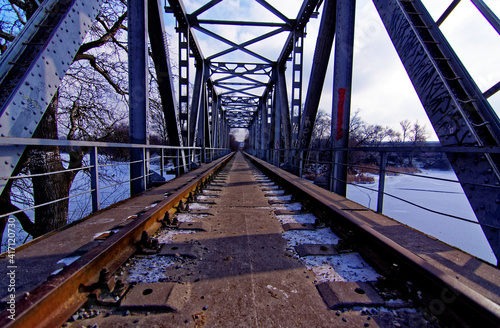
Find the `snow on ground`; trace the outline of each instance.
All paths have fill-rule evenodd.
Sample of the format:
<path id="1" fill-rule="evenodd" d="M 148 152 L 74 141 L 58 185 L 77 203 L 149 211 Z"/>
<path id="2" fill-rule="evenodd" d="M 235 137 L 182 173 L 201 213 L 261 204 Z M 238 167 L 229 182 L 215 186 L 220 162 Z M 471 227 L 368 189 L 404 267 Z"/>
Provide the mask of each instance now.
<path id="1" fill-rule="evenodd" d="M 174 257 L 153 255 L 146 258 L 134 258 L 131 264 L 127 263 L 125 267 L 128 271 L 127 282 L 132 283 L 132 282 L 141 283 L 150 283 L 164 281 L 167 277 L 164 273 L 166 268 L 176 262 Z"/>
<path id="2" fill-rule="evenodd" d="M 302 204 L 300 203 L 291 203 L 287 204 L 277 204 L 273 205 L 273 208 L 276 210 L 283 210 L 300 211 L 302 208 Z"/>
<path id="3" fill-rule="evenodd" d="M 174 239 L 175 236 L 181 234 L 189 234 L 194 233 L 197 231 L 189 230 L 178 230 L 172 229 L 174 230 L 164 230 L 162 231 L 157 235 L 154 237 L 159 240 L 157 241 L 161 244 L 162 243 L 173 243 Z"/>
<path id="4" fill-rule="evenodd" d="M 306 214 L 294 215 L 279 215 L 277 216 L 279 221 L 283 224 L 290 223 L 308 223 L 312 224 L 315 222 L 316 218 L 313 214 L 307 213 Z"/>
<path id="5" fill-rule="evenodd" d="M 496 263 L 496 259 L 479 225 L 466 222 L 427 211 L 385 195 L 384 200 L 384 214 L 416 229 L 433 236 L 446 243 L 459 248 L 490 263 Z M 433 177 L 458 181 L 454 171 L 422 170 L 422 173 L 410 175 L 387 176 L 385 183 L 385 192 L 410 201 L 419 205 L 435 210 L 471 220 L 476 221 L 475 215 L 459 183 L 428 179 L 424 177 Z M 348 185 L 347 192 L 348 198 L 372 209 L 376 209 L 378 182 L 378 176 L 374 176 L 376 182 L 360 186 Z M 368 187 L 376 191 L 367 190 L 361 187 Z"/>
<path id="6" fill-rule="evenodd" d="M 268 198 L 270 200 L 276 200 L 291 201 L 292 197 L 291 195 L 287 195 L 285 196 L 270 196 L 265 198 Z"/>
<path id="7" fill-rule="evenodd" d="M 333 245 L 338 243 L 339 237 L 332 232 L 330 228 L 323 228 L 325 229 L 307 230 L 292 230 L 284 232 L 282 236 L 287 242 L 287 247 L 293 247 L 302 244 L 331 244 Z"/>
<path id="8" fill-rule="evenodd" d="M 333 256 L 306 256 L 301 258 L 301 261 L 305 264 L 307 268 L 315 273 L 318 283 L 329 281 L 376 281 L 380 275 L 370 266 L 365 262 L 359 254 L 355 253 L 347 253 Z"/>
<path id="9" fill-rule="evenodd" d="M 207 205 L 205 205 L 197 203 L 189 203 L 188 206 L 189 210 L 202 210 L 209 209 L 211 208 Z"/>
<path id="10" fill-rule="evenodd" d="M 195 214 L 197 215 L 186 213 L 177 213 L 175 216 L 179 222 L 195 222 L 197 218 L 198 219 L 201 219 L 208 216 L 209 215 L 203 214 Z"/>

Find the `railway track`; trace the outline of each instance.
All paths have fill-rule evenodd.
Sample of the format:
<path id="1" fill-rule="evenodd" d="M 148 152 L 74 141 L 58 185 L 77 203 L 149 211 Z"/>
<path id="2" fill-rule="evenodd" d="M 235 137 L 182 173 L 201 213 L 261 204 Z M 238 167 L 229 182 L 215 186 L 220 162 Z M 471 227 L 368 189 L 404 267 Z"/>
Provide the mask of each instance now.
<path id="1" fill-rule="evenodd" d="M 117 230 L 96 235 L 92 248 L 17 301 L 15 322 L 9 319 L 9 311 L 1 312 L 0 325 L 8 327 L 126 327 L 305 327 L 499 327 L 499 270 L 461 252 L 289 174 L 255 158 L 237 153 L 183 178 L 175 187 L 158 187 L 141 201 L 150 206 L 127 219 Z M 438 261 L 452 253 L 463 262 Z M 460 268 L 458 263 L 466 263 L 469 268 Z M 161 193 L 163 200 L 152 203 Z"/>

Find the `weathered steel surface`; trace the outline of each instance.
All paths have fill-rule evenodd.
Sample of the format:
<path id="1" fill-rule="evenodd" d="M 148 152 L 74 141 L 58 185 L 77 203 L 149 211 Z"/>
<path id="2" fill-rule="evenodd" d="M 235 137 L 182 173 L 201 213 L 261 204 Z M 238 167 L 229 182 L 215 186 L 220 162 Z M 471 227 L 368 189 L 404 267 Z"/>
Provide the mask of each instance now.
<path id="1" fill-rule="evenodd" d="M 308 256 L 312 256 L 323 255 L 323 256 L 330 255 L 338 255 L 338 253 L 334 246 L 335 245 L 317 244 L 303 244 L 296 246 L 295 249 L 300 257 Z"/>
<path id="2" fill-rule="evenodd" d="M 294 191 L 295 198 L 307 200 L 309 205 L 327 221 L 334 232 L 345 240 L 346 246 L 355 246 L 357 251 L 390 272 L 393 263 L 397 263 L 402 278 L 412 280 L 438 300 L 442 298 L 441 293 L 453 293 L 452 301 L 444 304 L 440 315 L 456 320 L 457 316 L 471 327 L 481 324 L 490 327 L 495 327 L 500 320 L 500 272 L 498 268 L 483 262 L 463 252 L 435 240 L 382 215 L 369 211 L 345 211 L 344 198 L 254 157 L 247 155 L 256 166 L 284 188 Z M 420 240 L 419 244 L 412 243 L 416 238 L 416 234 Z M 460 259 L 457 263 L 451 258 Z M 434 306 L 434 302 L 426 306 Z"/>
<path id="3" fill-rule="evenodd" d="M 173 180 L 174 188 L 168 190 L 173 192 L 155 207 L 148 206 L 158 199 L 158 195 L 164 195 L 168 188 L 168 184 L 149 191 L 144 194 L 121 203 L 122 208 L 128 206 L 135 212 L 140 211 L 136 218 L 116 233 L 84 254 L 76 261 L 65 268 L 62 272 L 48 277 L 47 281 L 43 282 L 47 276 L 32 276 L 28 271 L 26 277 L 33 281 L 24 283 L 26 287 L 37 288 L 24 290 L 30 294 L 22 297 L 16 302 L 16 321 L 9 320 L 7 311 L 0 312 L 0 326 L 5 327 L 50 327 L 59 326 L 86 301 L 90 291 L 81 286 L 90 286 L 98 281 L 101 269 L 106 268 L 109 272 L 113 272 L 137 250 L 136 243 L 140 241 L 144 231 L 150 235 L 159 228 L 166 213 L 172 211 L 175 206 L 197 189 L 199 185 L 207 180 L 209 176 L 228 161 L 231 154 L 199 169 L 186 174 L 183 178 Z M 49 267 L 45 257 L 39 257 L 46 253 L 47 249 L 39 246 L 45 241 L 53 248 L 53 252 L 59 255 L 68 251 L 65 244 L 51 244 L 51 239 L 59 237 L 57 233 L 32 242 L 32 247 L 26 247 L 24 252 L 32 252 L 26 259 L 26 267 L 33 266 L 36 260 L 43 260 L 44 264 L 38 264 L 43 267 Z M 100 222 L 89 219 L 61 233 L 68 232 L 66 241 L 72 240 L 72 233 L 78 236 L 92 234 L 86 239 L 92 239 L 94 232 L 88 228 Z M 119 206 L 93 214 L 97 217 L 101 212 L 113 218 L 113 211 L 121 212 Z M 23 257 L 23 252 L 17 252 L 16 256 Z M 108 223 L 116 224 L 114 219 Z"/>
<path id="4" fill-rule="evenodd" d="M 23 31 L 9 47 L 6 53 L 1 55 L 0 66 L 0 132 L 0 137 L 14 137 L 31 138 L 53 97 L 88 31 L 92 25 L 92 21 L 99 11 L 102 1 L 98 0 L 57 1 L 52 0 L 43 2 L 29 21 Z M 3 147 L 0 156 L 0 176 L 10 178 L 26 146 L 13 146 Z M 2 192 L 7 181 L 2 179 L 0 183 L 0 193 Z"/>
<path id="5" fill-rule="evenodd" d="M 500 136 L 500 121 L 488 102 L 484 97 L 425 8 L 420 1 L 375 0 L 374 3 L 399 55 L 440 141 L 443 146 L 468 146 L 472 148 L 490 147 L 498 147 Z M 500 162 L 497 155 L 485 153 L 477 154 L 456 153 L 447 155 L 454 170 L 496 256 L 500 258 L 500 193 L 500 175 L 498 166 Z"/>
<path id="6" fill-rule="evenodd" d="M 143 283 L 134 286 L 126 295 L 120 304 L 120 309 L 128 309 L 148 311 L 168 311 L 176 312 L 182 309 L 185 304 L 188 300 L 190 295 L 191 285 L 188 283 L 184 284 L 174 283 Z"/>
<path id="7" fill-rule="evenodd" d="M 326 282 L 317 285 L 318 290 L 329 308 L 334 309 L 353 306 L 379 306 L 384 304 L 384 302 L 374 289 L 368 284 L 363 282 Z"/>

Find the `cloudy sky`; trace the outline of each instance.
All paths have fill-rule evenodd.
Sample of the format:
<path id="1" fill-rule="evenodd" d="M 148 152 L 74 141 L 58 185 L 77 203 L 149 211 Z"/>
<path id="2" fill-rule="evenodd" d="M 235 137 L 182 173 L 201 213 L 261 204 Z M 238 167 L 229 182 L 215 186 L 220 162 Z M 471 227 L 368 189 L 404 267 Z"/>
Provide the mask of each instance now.
<path id="1" fill-rule="evenodd" d="M 351 111 L 360 110 L 361 116 L 367 123 L 388 125 L 397 129 L 400 121 L 407 119 L 426 123 L 430 132 L 432 129 L 425 113 L 371 0 L 357 0 L 352 103 Z M 500 37 L 469 0 L 463 0 L 441 27 L 443 32 L 483 92 L 500 81 Z M 225 0 L 200 16 L 200 18 L 281 22 L 277 17 L 262 7 L 255 0 Z M 261 28 L 255 29 L 246 27 L 238 28 L 221 25 L 212 25 L 207 28 L 232 41 L 241 42 L 251 39 L 260 33 L 270 32 L 271 28 Z M 311 19 L 307 29 L 307 36 L 305 40 L 303 102 L 305 97 L 320 19 Z M 284 32 L 265 41 L 249 46 L 248 48 L 273 60 L 277 60 L 287 36 Z M 331 112 L 332 102 L 333 61 L 331 58 L 319 109 Z M 276 8 L 290 18 L 295 18 L 302 2 L 298 0 L 267 0 Z M 205 56 L 211 55 L 228 47 L 224 44 L 196 31 L 200 45 Z M 429 11 L 436 20 L 453 0 L 423 0 Z M 240 52 L 235 52 L 215 60 L 228 61 L 243 61 L 256 62 L 254 58 Z M 189 14 L 209 1 L 200 0 L 184 0 L 186 8 Z M 172 50 L 176 53 L 176 39 L 172 15 L 166 15 L 166 22 L 173 39 Z M 483 0 L 496 13 L 500 17 L 500 0 Z M 498 114 L 500 109 L 500 92 L 488 99 Z M 435 140 L 435 136 L 430 137 Z"/>

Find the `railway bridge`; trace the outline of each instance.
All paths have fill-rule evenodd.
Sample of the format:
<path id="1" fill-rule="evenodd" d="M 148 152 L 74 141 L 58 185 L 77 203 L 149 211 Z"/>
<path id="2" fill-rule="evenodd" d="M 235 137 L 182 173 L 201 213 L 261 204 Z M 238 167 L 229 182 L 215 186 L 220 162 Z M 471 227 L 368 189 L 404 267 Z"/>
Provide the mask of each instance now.
<path id="1" fill-rule="evenodd" d="M 471 219 L 449 214 L 450 227 L 460 221 L 480 228 L 497 261 L 500 255 L 500 181 L 499 160 L 500 122 L 492 104 L 500 87 L 499 82 L 481 90 L 440 28 L 466 2 L 498 38 L 500 19 L 484 0 L 450 0 L 436 17 L 421 0 L 373 0 L 373 4 L 440 142 L 414 145 L 350 148 L 350 138 L 356 6 L 355 0 L 307 0 L 290 2 L 290 9 L 274 0 L 234 1 L 130 0 L 114 25 L 103 23 L 102 9 L 112 2 L 99 0 L 33 0 L 34 11 L 24 15 L 18 2 L 8 2 L 25 26 L 7 45 L 0 58 L 0 184 L 4 238 L 0 263 L 2 327 L 98 326 L 191 327 L 355 327 L 498 327 L 500 323 L 500 274 L 498 267 L 423 233 L 384 215 L 385 182 L 390 154 L 417 153 L 444 153 L 476 217 Z M 66 75 L 74 75 L 72 67 L 96 42 L 116 41 L 128 57 L 128 92 L 113 85 L 126 99 L 129 142 L 105 142 L 85 137 L 61 140 L 47 130 L 47 120 L 56 122 L 58 97 Z M 377 158 L 377 205 L 375 211 L 346 198 L 352 152 L 370 152 Z M 333 83 L 329 148 L 309 148 L 324 87 Z M 57 183 L 81 173 L 88 185 L 68 189 L 66 197 L 40 200 L 36 184 L 50 194 L 63 186 Z M 89 201 L 78 218 L 56 222 L 55 218 L 80 196 Z M 51 172 L 31 156 L 36 152 L 43 158 L 69 156 L 68 163 Z M 313 57 L 306 58 L 306 32 L 311 20 L 318 20 Z M 152 124 L 162 124 L 164 145 L 150 144 Z M 115 72 L 99 69 L 99 63 L 90 60 L 88 65 L 111 84 Z M 122 186 L 131 194 L 112 205 L 107 199 Z M 247 130 L 246 143 L 236 147 L 230 142 L 237 130 Z M 15 203 L 19 186 L 25 186 L 26 204 Z M 168 29 L 174 27 L 179 41 L 174 45 L 167 39 Z M 97 23 L 105 30 L 103 38 L 91 39 Z M 110 182 L 109 177 L 119 175 L 116 167 L 125 167 L 125 178 Z M 117 29 L 126 30 L 127 44 L 115 38 Z M 105 130 L 105 120 L 87 126 Z M 35 228 L 45 221 L 46 235 Z M 323 176 L 312 183 L 302 177 Z M 151 113 L 156 103 L 161 119 Z M 36 237 L 21 245 L 18 239 Z M 269 51 L 280 41 L 279 52 Z M 118 52 L 107 54 L 118 62 Z M 251 36 L 230 38 L 240 32 Z M 326 76 L 331 67 L 334 80 Z"/>

